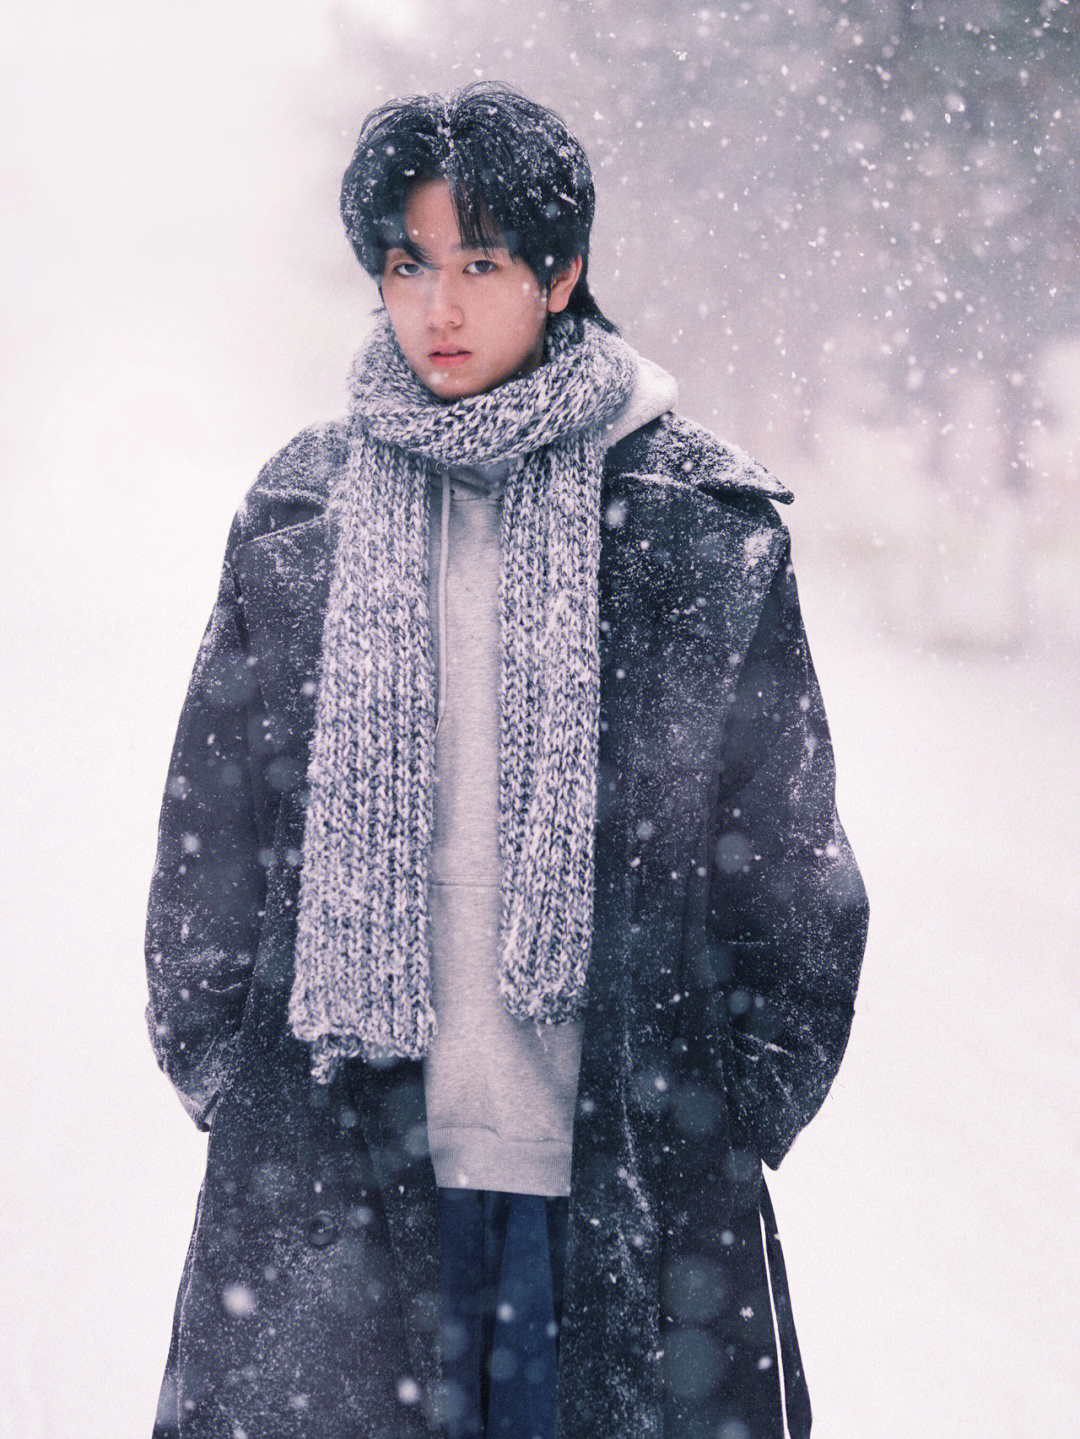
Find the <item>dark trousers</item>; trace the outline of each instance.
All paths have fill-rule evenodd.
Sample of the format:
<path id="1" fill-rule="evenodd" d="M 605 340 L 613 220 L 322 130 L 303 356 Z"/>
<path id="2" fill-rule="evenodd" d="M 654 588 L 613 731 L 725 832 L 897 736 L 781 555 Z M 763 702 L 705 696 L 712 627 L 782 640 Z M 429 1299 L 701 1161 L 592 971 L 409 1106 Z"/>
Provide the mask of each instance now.
<path id="1" fill-rule="evenodd" d="M 444 1409 L 449 1439 L 554 1439 L 556 1428 L 556 1388 L 559 1328 L 561 1323 L 568 1208 L 568 1198 L 442 1187 L 439 1191 L 443 1313 L 441 1335 L 446 1385 Z"/>

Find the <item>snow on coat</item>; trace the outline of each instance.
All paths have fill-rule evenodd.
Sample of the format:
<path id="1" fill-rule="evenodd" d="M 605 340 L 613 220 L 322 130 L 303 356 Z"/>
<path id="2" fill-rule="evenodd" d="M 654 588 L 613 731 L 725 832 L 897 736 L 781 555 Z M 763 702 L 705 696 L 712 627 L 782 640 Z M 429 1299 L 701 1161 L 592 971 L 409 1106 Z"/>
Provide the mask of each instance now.
<path id="1" fill-rule="evenodd" d="M 823 1102 L 846 1049 L 868 925 L 868 896 L 835 808 L 833 748 L 800 614 L 788 532 L 773 504 L 793 496 L 748 456 L 670 411 L 622 440 L 605 459 L 600 583 L 601 716 L 594 925 L 576 1109 L 558 1387 L 560 1439 L 783 1439 L 781 1384 L 793 1439 L 810 1434 L 810 1408 L 763 1164 L 775 1169 Z M 347 450 L 341 422 L 307 429 L 268 463 L 245 498 L 229 533 L 218 596 L 194 668 L 168 770 L 147 919 L 148 1023 L 158 1060 L 208 1141 L 207 1165 L 179 1294 L 155 1433 L 159 1439 L 434 1439 L 441 1426 L 437 1191 L 427 1144 L 422 1061 L 376 1066 L 353 1060 L 328 1090 L 310 1081 L 307 1052 L 287 1028 L 310 743 L 334 535 L 325 497 Z"/>

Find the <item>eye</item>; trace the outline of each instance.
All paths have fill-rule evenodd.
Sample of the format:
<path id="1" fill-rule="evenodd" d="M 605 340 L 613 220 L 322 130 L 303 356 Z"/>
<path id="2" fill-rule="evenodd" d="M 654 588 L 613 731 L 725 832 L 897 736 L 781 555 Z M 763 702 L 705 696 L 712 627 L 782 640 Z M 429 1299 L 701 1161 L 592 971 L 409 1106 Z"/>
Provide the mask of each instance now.
<path id="1" fill-rule="evenodd" d="M 490 273 L 498 268 L 495 262 L 488 259 L 480 259 L 470 262 L 466 269 L 474 273 L 483 274 Z M 479 271 L 473 271 L 473 267 L 478 265 L 489 267 Z"/>
<path id="2" fill-rule="evenodd" d="M 400 274 L 407 278 L 413 274 L 419 272 L 420 268 L 418 263 L 410 261 L 396 262 L 392 267 L 392 273 Z"/>

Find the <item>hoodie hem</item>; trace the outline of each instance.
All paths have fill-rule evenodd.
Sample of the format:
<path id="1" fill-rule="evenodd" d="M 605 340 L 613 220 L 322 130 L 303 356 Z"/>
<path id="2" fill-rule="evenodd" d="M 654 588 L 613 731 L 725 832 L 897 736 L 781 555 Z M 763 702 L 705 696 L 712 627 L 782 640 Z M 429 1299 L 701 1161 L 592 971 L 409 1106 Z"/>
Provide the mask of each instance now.
<path id="1" fill-rule="evenodd" d="M 559 1141 L 508 1140 L 491 1129 L 475 1127 L 429 1128 L 429 1146 L 438 1187 L 500 1191 L 554 1197 L 569 1194 L 572 1146 Z"/>

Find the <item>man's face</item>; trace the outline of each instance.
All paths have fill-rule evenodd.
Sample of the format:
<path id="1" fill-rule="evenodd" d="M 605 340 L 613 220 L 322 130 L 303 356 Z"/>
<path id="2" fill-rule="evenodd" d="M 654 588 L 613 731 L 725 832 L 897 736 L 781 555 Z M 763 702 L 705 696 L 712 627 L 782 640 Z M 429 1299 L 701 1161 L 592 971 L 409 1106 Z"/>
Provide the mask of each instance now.
<path id="1" fill-rule="evenodd" d="M 447 401 L 482 393 L 534 369 L 542 360 L 547 315 L 564 309 L 582 267 L 578 256 L 545 296 L 528 264 L 502 246 L 489 250 L 463 248 L 449 186 L 443 179 L 421 182 L 410 191 L 405 208 L 406 231 L 424 259 L 418 263 L 401 247 L 387 251 L 381 282 L 382 299 L 399 345 L 410 367 L 431 391 Z"/>

